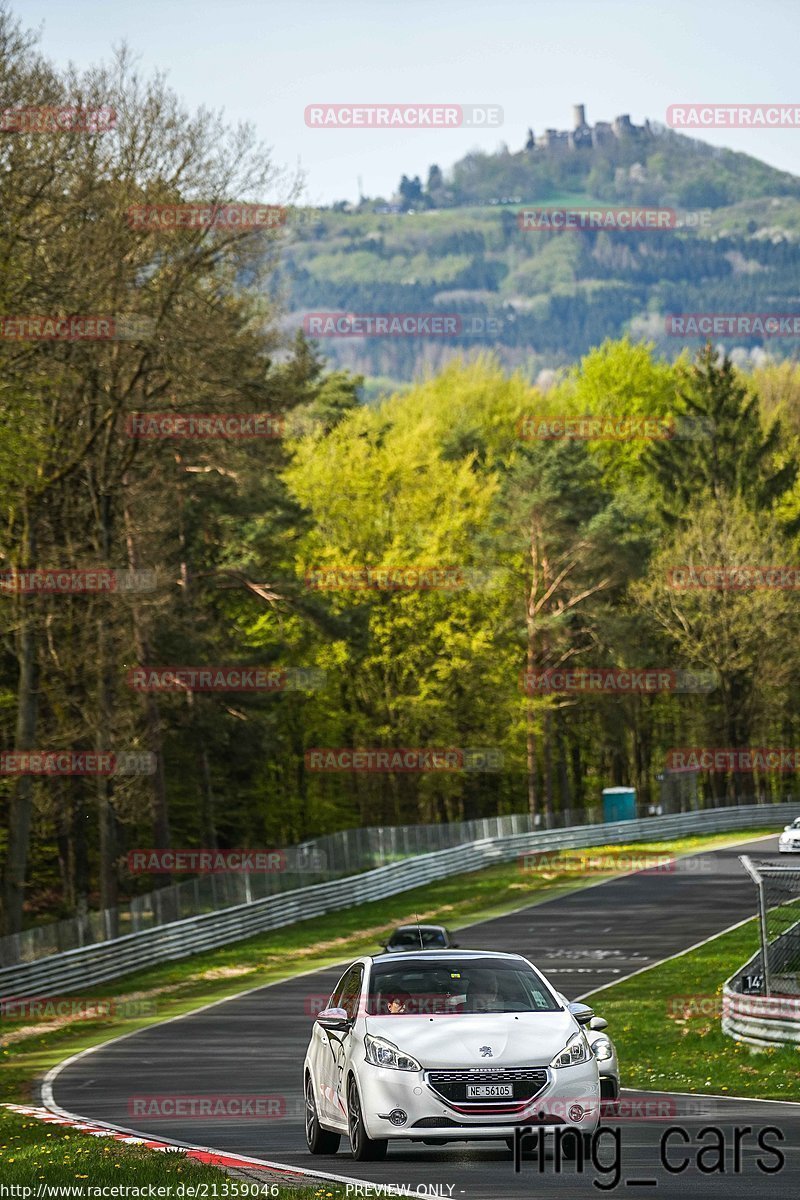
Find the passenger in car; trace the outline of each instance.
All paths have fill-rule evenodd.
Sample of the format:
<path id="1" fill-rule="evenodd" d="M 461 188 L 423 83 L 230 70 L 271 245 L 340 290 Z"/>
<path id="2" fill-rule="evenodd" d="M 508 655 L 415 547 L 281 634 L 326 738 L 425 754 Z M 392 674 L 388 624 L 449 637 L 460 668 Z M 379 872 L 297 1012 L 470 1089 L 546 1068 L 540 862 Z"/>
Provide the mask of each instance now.
<path id="1" fill-rule="evenodd" d="M 487 1012 L 500 1011 L 503 1007 L 500 1003 L 498 977 L 493 971 L 481 971 L 479 975 L 477 972 L 470 982 L 467 1000 L 467 1010 L 474 1012 Z"/>

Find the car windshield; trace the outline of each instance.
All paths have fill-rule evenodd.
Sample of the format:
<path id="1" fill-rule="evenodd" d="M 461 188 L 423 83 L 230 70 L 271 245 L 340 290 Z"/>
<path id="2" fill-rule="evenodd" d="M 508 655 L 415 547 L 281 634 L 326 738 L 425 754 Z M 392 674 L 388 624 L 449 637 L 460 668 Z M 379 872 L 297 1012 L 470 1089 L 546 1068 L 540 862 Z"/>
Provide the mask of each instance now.
<path id="1" fill-rule="evenodd" d="M 427 962 L 420 960 L 396 964 L 388 963 L 373 963 L 367 1000 L 367 1015 L 453 1015 L 463 1013 L 546 1012 L 559 1011 L 562 1006 L 535 970 L 527 964 L 500 959 L 461 960 L 454 958 Z"/>
<path id="2" fill-rule="evenodd" d="M 446 940 L 442 930 L 411 927 L 396 929 L 387 945 L 396 948 L 400 947 L 412 949 L 418 948 L 442 947 L 446 947 Z"/>

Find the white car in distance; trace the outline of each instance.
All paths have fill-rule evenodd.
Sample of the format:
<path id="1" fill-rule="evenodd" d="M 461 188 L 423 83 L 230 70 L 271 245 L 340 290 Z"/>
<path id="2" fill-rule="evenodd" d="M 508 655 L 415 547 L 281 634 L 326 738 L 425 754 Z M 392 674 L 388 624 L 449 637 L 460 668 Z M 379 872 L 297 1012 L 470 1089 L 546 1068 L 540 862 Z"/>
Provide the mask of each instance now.
<path id="1" fill-rule="evenodd" d="M 779 852 L 786 853 L 800 852 L 800 817 L 791 824 L 785 827 L 779 838 Z"/>

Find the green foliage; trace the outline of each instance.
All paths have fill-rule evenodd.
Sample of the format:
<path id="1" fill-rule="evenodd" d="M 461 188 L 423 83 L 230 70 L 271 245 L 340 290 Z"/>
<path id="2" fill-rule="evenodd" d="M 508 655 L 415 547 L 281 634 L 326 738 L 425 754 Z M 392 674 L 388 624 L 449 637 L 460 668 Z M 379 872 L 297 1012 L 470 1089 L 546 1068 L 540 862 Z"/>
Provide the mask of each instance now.
<path id="1" fill-rule="evenodd" d="M 730 360 L 717 364 L 716 353 L 709 343 L 700 354 L 690 373 L 688 385 L 681 393 L 679 436 L 672 440 L 653 445 L 648 459 L 664 497 L 664 516 L 669 523 L 688 520 L 691 505 L 713 499 L 720 503 L 740 497 L 755 511 L 770 512 L 794 486 L 798 473 L 798 464 L 794 457 L 782 457 L 781 427 L 776 419 L 763 434 L 757 399 L 739 378 Z M 800 529 L 800 519 L 790 525 L 795 530 Z"/>
<path id="2" fill-rule="evenodd" d="M 106 342 L 0 340 L 0 567 L 99 567 L 153 571 L 153 592 L 27 595 L 6 589 L 0 648 L 0 746 L 149 751 L 159 767 L 153 775 L 52 778 L 23 775 L 0 779 L 0 828 L 7 927 L 100 904 L 112 910 L 118 891 L 148 890 L 153 881 L 127 873 L 126 850 L 149 845 L 272 846 L 355 825 L 451 820 L 526 810 L 534 815 L 595 805 L 604 784 L 633 784 L 643 805 L 659 801 L 667 750 L 686 744 L 793 744 L 800 707 L 795 665 L 799 633 L 790 591 L 676 590 L 664 585 L 669 566 L 791 565 L 800 547 L 800 384 L 795 367 L 766 366 L 749 378 L 707 349 L 693 366 L 661 356 L 653 321 L 665 309 L 757 308 L 766 290 L 774 306 L 797 290 L 795 244 L 759 236 L 757 197 L 777 193 L 776 221 L 790 219 L 798 183 L 751 160 L 668 135 L 619 141 L 602 153 L 469 155 L 449 176 L 405 180 L 406 214 L 316 210 L 278 232 L 131 229 L 124 215 L 131 204 L 180 203 L 189 196 L 271 194 L 283 185 L 247 130 L 227 130 L 216 117 L 187 115 L 162 80 L 142 81 L 124 52 L 107 68 L 57 73 L 0 7 L 0 75 L 8 103 L 111 102 L 126 119 L 114 137 L 16 137 L 3 139 L 0 305 L 5 313 L 120 313 L 138 317 L 143 333 Z M 509 196 L 552 203 L 669 201 L 681 183 L 704 188 L 710 179 L 734 200 L 713 219 L 746 218 L 747 231 L 549 234 L 520 231 Z M 499 322 L 481 337 L 347 341 L 332 368 L 302 335 L 287 345 L 271 294 L 298 308 L 454 312 Z M 707 669 L 716 681 L 712 693 L 528 695 L 520 673 L 562 666 Z M 317 668 L 323 683 L 266 693 L 134 692 L 130 667 L 171 665 Z M 486 748 L 503 757 L 498 770 L 328 774 L 310 769 L 312 748 Z M 129 417 L 161 412 L 273 415 L 284 436 L 141 440 L 129 436 Z M 528 437 L 521 423 L 581 417 L 694 421 L 701 436 L 663 441 Z M 311 573 L 324 568 L 453 571 L 449 585 L 322 589 Z M 776 797 L 792 788 L 791 777 L 724 778 L 696 780 L 699 802 L 757 789 Z M 474 202 L 471 208 L 418 209 L 424 203 Z M 366 388 L 358 364 L 381 368 Z"/>

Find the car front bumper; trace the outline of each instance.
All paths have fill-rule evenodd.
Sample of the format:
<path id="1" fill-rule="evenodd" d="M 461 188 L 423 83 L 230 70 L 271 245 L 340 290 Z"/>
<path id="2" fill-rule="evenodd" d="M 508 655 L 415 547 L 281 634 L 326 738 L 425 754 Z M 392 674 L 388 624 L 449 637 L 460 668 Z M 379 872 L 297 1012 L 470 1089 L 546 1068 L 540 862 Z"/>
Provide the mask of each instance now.
<path id="1" fill-rule="evenodd" d="M 426 1072 L 404 1072 L 379 1068 L 364 1063 L 360 1068 L 358 1080 L 364 1121 L 368 1135 L 375 1139 L 432 1139 L 462 1140 L 511 1137 L 518 1126 L 532 1125 L 550 1132 L 560 1126 L 569 1126 L 587 1133 L 593 1133 L 600 1121 L 600 1088 L 597 1063 L 592 1061 L 562 1069 L 549 1068 L 546 1086 L 532 1099 L 522 1102 L 507 1102 L 515 1111 L 494 1111 L 489 1103 L 481 1105 L 481 1111 L 465 1112 L 461 1103 L 457 1109 L 434 1092 L 426 1081 Z M 390 1119 L 390 1113 L 405 1113 L 405 1119 L 400 1125 Z"/>

